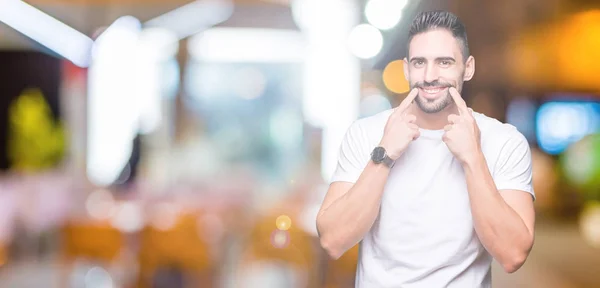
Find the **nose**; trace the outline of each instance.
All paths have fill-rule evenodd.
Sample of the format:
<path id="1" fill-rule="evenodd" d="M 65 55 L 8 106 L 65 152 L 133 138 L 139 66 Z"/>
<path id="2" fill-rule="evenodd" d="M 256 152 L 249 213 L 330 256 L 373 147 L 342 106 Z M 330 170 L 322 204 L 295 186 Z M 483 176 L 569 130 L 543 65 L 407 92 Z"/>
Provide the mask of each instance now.
<path id="1" fill-rule="evenodd" d="M 425 72 L 424 79 L 427 82 L 432 82 L 438 79 L 439 78 L 439 74 L 435 65 L 433 64 L 428 64 L 425 69 L 424 74 Z"/>

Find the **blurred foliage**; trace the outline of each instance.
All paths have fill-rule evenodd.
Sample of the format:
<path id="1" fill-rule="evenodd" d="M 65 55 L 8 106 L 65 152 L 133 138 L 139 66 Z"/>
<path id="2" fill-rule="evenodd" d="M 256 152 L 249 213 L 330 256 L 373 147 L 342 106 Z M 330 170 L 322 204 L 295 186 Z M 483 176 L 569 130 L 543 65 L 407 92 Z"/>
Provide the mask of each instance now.
<path id="1" fill-rule="evenodd" d="M 10 169 L 22 172 L 32 172 L 46 169 L 57 165 L 62 158 L 65 152 L 65 133 L 62 123 L 54 120 L 51 110 L 42 93 L 39 89 L 26 89 L 22 93 L 16 100 L 12 102 L 9 111 L 9 126 L 8 149 L 8 156 L 12 164 Z"/>

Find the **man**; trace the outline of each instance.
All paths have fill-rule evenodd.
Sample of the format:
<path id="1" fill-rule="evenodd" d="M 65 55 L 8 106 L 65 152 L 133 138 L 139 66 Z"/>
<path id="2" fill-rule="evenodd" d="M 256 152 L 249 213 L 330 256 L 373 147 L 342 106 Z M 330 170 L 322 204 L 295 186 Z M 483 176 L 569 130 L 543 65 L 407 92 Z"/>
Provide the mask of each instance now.
<path id="1" fill-rule="evenodd" d="M 518 270 L 527 258 L 534 241 L 534 220 L 531 156 L 527 140 L 514 127 L 473 111 L 467 107 L 460 94 L 464 82 L 473 78 L 476 60 L 469 53 L 465 27 L 456 16 L 448 12 L 434 11 L 417 14 L 410 28 L 408 44 L 408 56 L 404 59 L 405 75 L 412 89 L 404 101 L 396 108 L 354 122 L 347 132 L 341 146 L 338 165 L 319 213 L 317 223 L 321 244 L 331 257 L 338 258 L 348 249 L 360 242 L 360 253 L 356 282 L 357 288 L 386 287 L 491 287 L 491 262 L 493 258 L 509 273 Z"/>

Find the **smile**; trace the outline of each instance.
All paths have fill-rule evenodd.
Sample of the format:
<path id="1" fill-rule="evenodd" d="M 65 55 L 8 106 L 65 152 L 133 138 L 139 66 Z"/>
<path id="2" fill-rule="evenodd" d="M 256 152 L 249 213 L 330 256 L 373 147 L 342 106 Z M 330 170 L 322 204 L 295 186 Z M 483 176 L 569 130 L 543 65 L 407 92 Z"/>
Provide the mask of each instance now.
<path id="1" fill-rule="evenodd" d="M 431 88 L 422 88 L 423 91 L 429 94 L 436 94 L 440 92 L 446 88 L 444 87 L 435 87 Z"/>
<path id="2" fill-rule="evenodd" d="M 423 92 L 420 93 L 422 98 L 423 97 L 429 100 L 433 100 L 437 99 L 442 96 L 441 92 L 447 90 L 447 87 L 423 87 L 419 89 Z"/>

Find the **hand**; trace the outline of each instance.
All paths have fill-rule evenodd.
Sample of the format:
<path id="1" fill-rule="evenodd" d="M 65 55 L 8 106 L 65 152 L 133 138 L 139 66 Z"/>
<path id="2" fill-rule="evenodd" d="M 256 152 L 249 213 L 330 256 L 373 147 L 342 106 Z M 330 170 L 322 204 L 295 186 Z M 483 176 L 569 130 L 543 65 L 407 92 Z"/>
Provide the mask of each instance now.
<path id="1" fill-rule="evenodd" d="M 418 94 L 418 89 L 413 89 L 401 103 L 398 107 L 396 107 L 388 119 L 380 145 L 386 149 L 386 153 L 391 159 L 395 160 L 400 157 L 400 156 L 412 141 L 418 138 L 420 134 L 419 127 L 415 124 L 416 118 L 414 115 L 406 113 L 411 105 L 413 101 Z"/>
<path id="2" fill-rule="evenodd" d="M 449 125 L 444 126 L 445 132 L 442 139 L 456 158 L 463 164 L 470 160 L 480 152 L 480 130 L 472 114 L 472 109 L 468 108 L 465 102 L 455 88 L 451 87 L 449 91 L 457 106 L 459 115 L 453 114 L 448 116 Z"/>

